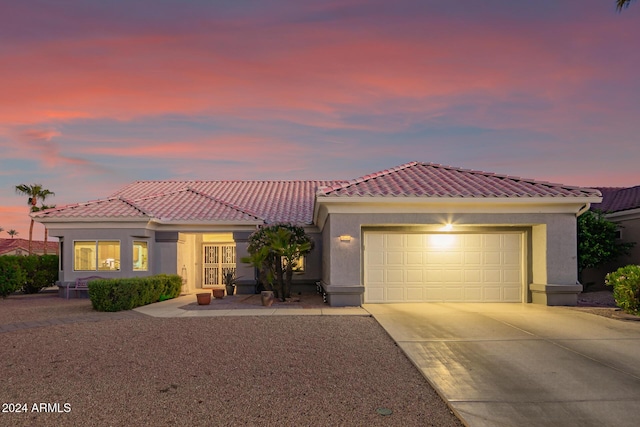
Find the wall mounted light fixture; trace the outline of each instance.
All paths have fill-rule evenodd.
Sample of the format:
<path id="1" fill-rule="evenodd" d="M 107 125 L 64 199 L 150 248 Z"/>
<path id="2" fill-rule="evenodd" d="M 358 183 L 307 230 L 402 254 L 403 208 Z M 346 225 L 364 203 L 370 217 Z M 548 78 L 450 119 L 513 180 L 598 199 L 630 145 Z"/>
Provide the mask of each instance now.
<path id="1" fill-rule="evenodd" d="M 341 242 L 350 242 L 352 238 L 352 236 L 348 235 L 340 235 L 339 238 Z"/>

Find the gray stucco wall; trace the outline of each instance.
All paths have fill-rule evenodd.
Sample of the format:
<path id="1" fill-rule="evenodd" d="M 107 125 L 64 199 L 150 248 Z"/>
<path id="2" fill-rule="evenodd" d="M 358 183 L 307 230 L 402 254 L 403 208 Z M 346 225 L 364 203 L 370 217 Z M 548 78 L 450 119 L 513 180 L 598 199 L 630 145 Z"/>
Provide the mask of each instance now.
<path id="1" fill-rule="evenodd" d="M 323 285 L 329 294 L 329 300 L 332 305 L 352 305 L 362 301 L 363 286 L 362 255 L 362 227 L 379 225 L 398 226 L 445 225 L 444 214 L 429 214 L 375 213 L 367 214 L 333 213 L 328 216 L 323 232 L 323 240 L 325 244 L 324 256 L 325 260 L 322 279 Z M 503 214 L 477 213 L 448 215 L 446 219 L 456 226 L 514 226 L 523 227 L 528 230 L 527 235 L 531 242 L 525 247 L 532 252 L 525 258 L 531 261 L 527 267 L 527 277 L 534 283 L 561 285 L 575 285 L 577 280 L 576 223 L 575 215 L 570 213 L 536 214 Z M 352 236 L 351 242 L 341 242 L 339 236 L 344 234 Z M 344 296 L 332 298 L 331 293 L 336 295 L 344 292 Z"/>
<path id="2" fill-rule="evenodd" d="M 59 237 L 63 242 L 63 253 L 61 259 L 63 264 L 59 273 L 59 281 L 63 283 L 73 282 L 78 278 L 96 275 L 107 278 L 140 277 L 151 275 L 155 268 L 161 264 L 153 251 L 154 232 L 143 228 L 95 228 L 62 229 L 50 228 L 49 232 L 51 236 Z M 102 270 L 98 271 L 74 271 L 74 241 L 82 241 L 85 240 L 115 240 L 120 241 L 120 254 L 121 262 L 119 271 Z M 149 249 L 149 271 L 133 271 L 132 259 L 133 241 L 147 241 Z"/>

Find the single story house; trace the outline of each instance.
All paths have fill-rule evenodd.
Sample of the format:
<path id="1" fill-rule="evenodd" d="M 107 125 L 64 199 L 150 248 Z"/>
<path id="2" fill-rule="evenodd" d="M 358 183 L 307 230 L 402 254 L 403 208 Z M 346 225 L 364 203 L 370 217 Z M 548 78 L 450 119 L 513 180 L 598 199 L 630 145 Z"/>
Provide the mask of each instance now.
<path id="1" fill-rule="evenodd" d="M 599 287 L 604 286 L 604 279 L 607 273 L 612 272 L 623 266 L 631 264 L 640 265 L 640 184 L 639 186 L 618 188 L 604 187 L 606 188 L 598 188 L 602 194 L 602 202 L 592 204 L 590 209 L 600 211 L 604 213 L 605 218 L 619 225 L 618 236 L 621 242 L 630 243 L 637 243 L 631 250 L 629 254 L 596 269 L 586 269 L 583 275 L 583 281 L 585 284 L 592 283 Z"/>
<path id="2" fill-rule="evenodd" d="M 17 238 L 0 238 L 0 256 L 5 255 L 13 255 L 24 256 L 29 254 L 29 242 L 27 239 Z M 44 255 L 45 253 L 45 241 L 32 240 L 32 254 L 37 255 Z M 58 242 L 47 241 L 46 246 L 47 250 L 46 253 L 52 255 L 58 255 Z"/>
<path id="3" fill-rule="evenodd" d="M 602 199 L 599 191 L 429 163 L 413 162 L 346 181 L 135 181 L 104 199 L 64 206 L 31 214 L 48 228 L 50 235 L 59 238 L 61 250 L 60 281 L 61 287 L 85 276 L 126 277 L 171 273 L 182 275 L 186 291 L 219 286 L 224 272 L 233 271 L 240 277 L 238 292 L 254 293 L 255 279 L 254 269 L 240 261 L 247 254 L 248 236 L 264 223 L 287 222 L 303 225 L 315 241 L 315 248 L 306 258 L 294 281 L 301 286 L 321 286 L 332 306 L 393 302 L 528 302 L 552 305 L 575 305 L 582 286 L 577 283 L 576 260 L 576 217 Z"/>

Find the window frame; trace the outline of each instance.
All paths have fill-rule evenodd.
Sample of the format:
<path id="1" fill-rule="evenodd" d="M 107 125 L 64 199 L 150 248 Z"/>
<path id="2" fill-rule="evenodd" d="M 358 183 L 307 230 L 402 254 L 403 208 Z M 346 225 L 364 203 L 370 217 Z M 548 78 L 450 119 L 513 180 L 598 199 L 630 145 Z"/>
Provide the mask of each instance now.
<path id="1" fill-rule="evenodd" d="M 73 246 L 72 250 L 73 254 L 72 260 L 73 272 L 90 272 L 92 271 L 104 273 L 121 272 L 122 270 L 122 241 L 119 239 L 78 239 L 73 241 Z M 117 261 L 118 269 L 99 269 L 99 242 L 108 242 L 117 243 L 119 255 L 119 259 Z M 93 242 L 94 246 L 95 256 L 94 261 L 95 269 L 76 269 L 76 244 L 80 242 L 86 243 Z M 114 262 L 116 261 L 114 258 Z"/>
<path id="2" fill-rule="evenodd" d="M 137 272 L 149 272 L 149 242 L 145 240 L 132 240 L 132 248 L 131 265 L 132 271 Z M 136 244 L 144 244 L 145 252 L 142 256 L 146 256 L 146 260 L 144 260 L 140 263 L 145 267 L 143 268 L 135 268 L 135 250 Z"/>

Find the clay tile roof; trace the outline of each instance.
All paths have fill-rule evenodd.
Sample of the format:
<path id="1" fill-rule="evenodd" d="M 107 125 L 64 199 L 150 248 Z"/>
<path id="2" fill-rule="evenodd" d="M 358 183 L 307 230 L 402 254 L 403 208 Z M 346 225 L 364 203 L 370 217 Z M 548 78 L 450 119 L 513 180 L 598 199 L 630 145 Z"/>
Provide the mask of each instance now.
<path id="1" fill-rule="evenodd" d="M 164 194 L 151 196 L 133 201 L 136 206 L 140 206 L 145 211 L 152 212 L 157 219 L 168 221 L 218 221 L 241 222 L 250 221 L 252 222 L 265 220 L 234 206 L 220 201 L 189 188 Z"/>
<path id="2" fill-rule="evenodd" d="M 150 216 L 131 202 L 119 197 L 112 197 L 107 199 L 91 201 L 85 203 L 73 204 L 54 208 L 32 214 L 33 218 L 45 218 L 49 217 L 64 218 L 142 218 Z"/>
<path id="3" fill-rule="evenodd" d="M 28 240 L 21 238 L 0 238 L 0 255 L 9 253 L 13 253 L 16 249 L 20 249 L 25 255 L 28 251 Z M 44 253 L 44 241 L 32 240 L 32 253 Z M 49 241 L 47 244 L 47 252 L 50 254 L 56 254 L 58 249 L 58 241 Z"/>
<path id="4" fill-rule="evenodd" d="M 390 196 L 395 197 L 461 197 L 470 198 L 507 197 L 586 197 L 599 196 L 598 190 L 580 188 L 504 175 L 464 169 L 430 163 L 411 162 L 394 168 L 385 170 L 346 182 L 320 188 L 317 196 L 342 197 Z"/>
<path id="5" fill-rule="evenodd" d="M 599 210 L 610 213 L 623 211 L 640 208 L 640 185 L 635 187 L 621 188 L 603 187 L 599 188 L 603 195 L 603 199 L 601 203 L 595 203 L 591 205 L 591 210 Z"/>
<path id="6" fill-rule="evenodd" d="M 559 197 L 600 196 L 599 190 L 586 189 L 428 163 L 411 162 L 394 168 L 388 169 L 348 181 L 206 181 L 190 180 L 138 181 L 125 186 L 106 199 L 79 204 L 63 206 L 33 214 L 33 218 L 88 219 L 141 219 L 180 222 L 291 222 L 299 224 L 312 224 L 315 197 L 363 197 L 367 196 L 404 197 Z"/>
<path id="7" fill-rule="evenodd" d="M 317 187 L 335 184 L 339 181 L 172 181 L 138 181 L 124 187 L 113 194 L 107 199 L 80 204 L 63 206 L 33 214 L 37 218 L 154 218 L 165 221 L 180 221 L 267 222 L 291 222 L 301 224 L 311 224 L 313 219 L 314 198 Z"/>

